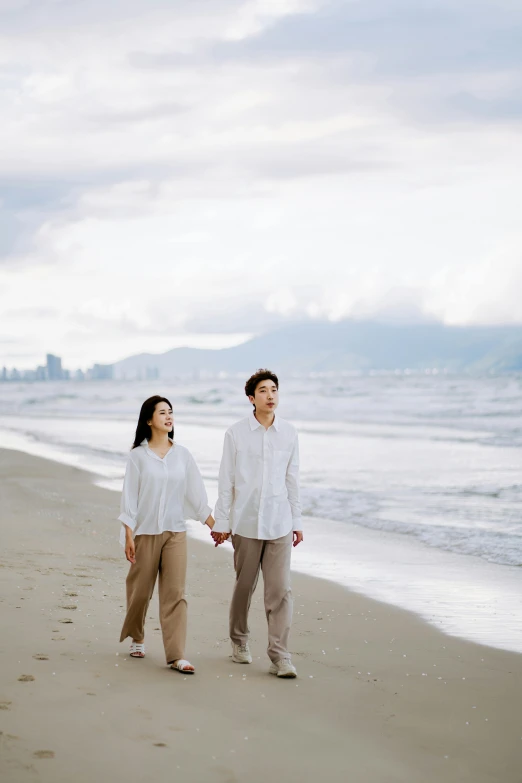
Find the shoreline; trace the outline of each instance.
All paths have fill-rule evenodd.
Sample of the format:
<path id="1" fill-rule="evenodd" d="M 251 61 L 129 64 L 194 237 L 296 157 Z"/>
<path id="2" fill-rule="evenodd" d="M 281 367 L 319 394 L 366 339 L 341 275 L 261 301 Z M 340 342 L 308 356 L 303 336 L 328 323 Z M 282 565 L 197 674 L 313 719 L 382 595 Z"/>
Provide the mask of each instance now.
<path id="1" fill-rule="evenodd" d="M 147 620 L 147 658 L 142 662 L 129 659 L 127 644 L 118 645 L 127 569 L 118 541 L 117 495 L 94 485 L 86 472 L 17 452 L 0 450 L 2 489 L 2 624 L 12 629 L 0 642 L 3 663 L 0 675 L 1 771 L 10 783 L 26 783 L 37 778 L 47 783 L 125 778 L 132 783 L 179 774 L 184 783 L 279 779 L 334 783 L 441 783 L 519 783 L 522 763 L 522 656 L 447 636 L 410 612 L 376 601 L 325 580 L 293 572 L 295 611 L 291 648 L 299 680 L 282 682 L 267 674 L 266 632 L 261 589 L 255 593 L 251 617 L 254 664 L 240 668 L 230 662 L 227 632 L 228 604 L 233 582 L 231 550 L 215 549 L 192 539 L 189 543 L 189 646 L 186 654 L 198 668 L 192 679 L 165 669 L 154 596 Z"/>
<path id="2" fill-rule="evenodd" d="M 322 577 L 367 596 L 414 612 L 431 624 L 452 635 L 497 648 L 522 653 L 522 627 L 516 618 L 522 615 L 522 573 L 520 568 L 490 562 L 475 555 L 462 554 L 431 546 L 413 536 L 374 529 L 363 525 L 305 516 L 307 541 L 313 545 L 298 548 L 294 555 L 294 570 Z M 10 448 L 81 469 L 99 486 L 118 492 L 123 468 L 115 463 L 91 463 L 88 456 L 40 442 L 31 442 L 18 433 L 11 433 Z M 211 506 L 216 499 L 217 481 L 205 479 Z M 192 527 L 192 536 L 201 540 L 200 530 Z M 327 539 L 322 535 L 325 524 L 329 527 Z M 328 544 L 336 539 L 335 552 Z M 6 432 L 0 432 L 5 443 Z"/>

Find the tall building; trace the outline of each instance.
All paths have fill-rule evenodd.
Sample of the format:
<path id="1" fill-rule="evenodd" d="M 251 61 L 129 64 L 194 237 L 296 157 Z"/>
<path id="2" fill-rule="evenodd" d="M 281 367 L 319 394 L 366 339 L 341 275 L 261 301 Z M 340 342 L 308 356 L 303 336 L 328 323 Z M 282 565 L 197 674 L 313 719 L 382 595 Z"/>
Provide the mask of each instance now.
<path id="1" fill-rule="evenodd" d="M 145 376 L 146 380 L 158 380 L 159 378 L 159 371 L 157 367 L 147 367 L 145 371 Z"/>
<path id="2" fill-rule="evenodd" d="M 90 371 L 90 378 L 93 380 L 109 380 L 113 378 L 113 372 L 114 368 L 113 365 L 94 364 L 94 365 Z"/>
<path id="3" fill-rule="evenodd" d="M 63 372 L 62 367 L 61 358 L 51 354 L 47 354 L 47 376 L 49 380 L 59 380 L 63 379 Z"/>

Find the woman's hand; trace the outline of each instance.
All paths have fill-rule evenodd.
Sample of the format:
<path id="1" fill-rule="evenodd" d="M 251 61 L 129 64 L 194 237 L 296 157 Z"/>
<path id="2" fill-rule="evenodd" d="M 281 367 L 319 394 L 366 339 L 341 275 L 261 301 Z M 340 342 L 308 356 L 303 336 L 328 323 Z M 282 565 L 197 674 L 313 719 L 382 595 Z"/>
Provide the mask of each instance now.
<path id="1" fill-rule="evenodd" d="M 135 555 L 135 543 L 133 538 L 132 533 L 128 527 L 126 531 L 125 554 L 126 558 L 131 564 L 135 564 L 136 560 Z"/>
<path id="2" fill-rule="evenodd" d="M 215 521 L 212 515 L 209 515 L 207 519 L 205 521 L 205 525 L 206 525 L 212 530 L 215 524 Z"/>
<path id="3" fill-rule="evenodd" d="M 300 543 L 303 541 L 303 532 L 301 531 L 293 531 L 293 547 L 295 547 Z"/>

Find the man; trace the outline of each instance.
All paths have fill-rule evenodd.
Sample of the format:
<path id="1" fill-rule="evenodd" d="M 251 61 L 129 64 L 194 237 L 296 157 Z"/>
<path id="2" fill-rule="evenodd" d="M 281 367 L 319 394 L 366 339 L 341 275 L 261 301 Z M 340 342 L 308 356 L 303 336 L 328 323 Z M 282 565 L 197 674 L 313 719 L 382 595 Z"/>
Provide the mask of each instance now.
<path id="1" fill-rule="evenodd" d="M 248 664 L 253 661 L 249 648 L 248 613 L 261 568 L 263 572 L 265 610 L 268 623 L 268 654 L 271 661 L 269 672 L 284 678 L 296 677 L 296 671 L 288 651 L 288 638 L 291 624 L 293 604 L 290 585 L 291 549 L 303 540 L 299 494 L 299 458 L 297 433 L 293 426 L 275 415 L 278 404 L 279 386 L 277 375 L 268 370 L 258 370 L 246 383 L 245 392 L 255 409 L 248 417 L 236 423 L 226 432 L 219 476 L 219 495 L 215 511 L 215 523 L 212 534 L 216 547 L 232 535 L 236 581 L 230 608 L 230 633 L 234 662 Z"/>

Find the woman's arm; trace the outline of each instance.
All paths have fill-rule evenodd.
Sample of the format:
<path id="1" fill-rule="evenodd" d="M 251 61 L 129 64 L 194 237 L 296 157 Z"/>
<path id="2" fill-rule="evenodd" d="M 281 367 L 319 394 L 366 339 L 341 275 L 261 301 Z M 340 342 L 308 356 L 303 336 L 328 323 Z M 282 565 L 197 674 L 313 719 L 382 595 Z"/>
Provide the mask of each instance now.
<path id="1" fill-rule="evenodd" d="M 188 458 L 186 468 L 186 479 L 184 505 L 184 514 L 185 518 L 194 519 L 213 528 L 214 520 L 211 514 L 211 509 L 208 503 L 208 498 L 201 474 L 192 455 L 188 452 Z"/>
<path id="2" fill-rule="evenodd" d="M 139 469 L 132 458 L 133 457 L 129 457 L 126 468 L 120 506 L 120 515 L 118 519 L 122 524 L 122 533 L 120 537 L 120 541 L 125 548 L 125 554 L 130 563 L 135 563 L 135 554 L 133 534 L 137 524 L 137 518 L 139 491 Z"/>

